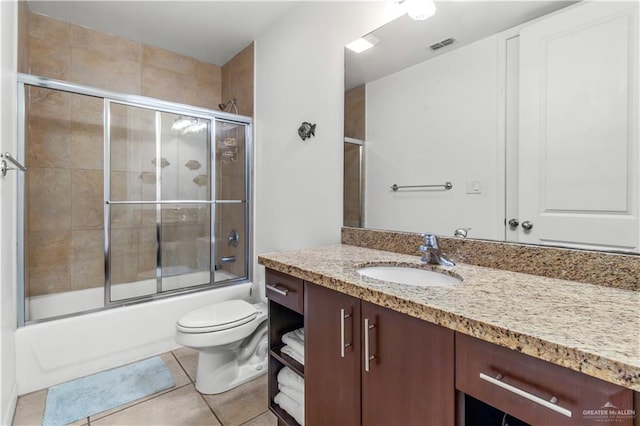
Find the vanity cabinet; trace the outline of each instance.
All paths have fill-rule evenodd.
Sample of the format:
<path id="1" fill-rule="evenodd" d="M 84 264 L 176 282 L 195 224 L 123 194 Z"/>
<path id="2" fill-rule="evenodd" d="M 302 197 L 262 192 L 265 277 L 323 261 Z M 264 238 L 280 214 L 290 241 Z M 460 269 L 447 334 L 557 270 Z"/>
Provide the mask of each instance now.
<path id="1" fill-rule="evenodd" d="M 296 425 L 296 421 L 272 401 L 278 392 L 277 374 L 285 365 L 305 379 L 305 422 L 308 426 L 327 425 L 353 426 L 362 425 L 473 425 L 499 424 L 506 419 L 513 425 L 640 425 L 633 415 L 634 399 L 640 396 L 629 389 L 448 329 L 276 271 L 267 270 L 267 294 L 269 298 L 269 407 L 278 418 L 278 425 Z M 283 334 L 303 326 L 305 330 L 305 366 L 281 352 Z"/>
<path id="2" fill-rule="evenodd" d="M 632 425 L 633 391 L 542 360 L 456 332 L 456 389 L 531 425 L 579 425 L 598 424 Z M 467 419 L 466 425 L 483 424 L 471 419 Z"/>
<path id="3" fill-rule="evenodd" d="M 444 328 L 332 290 L 305 282 L 305 331 L 307 356 L 305 368 L 306 420 L 308 425 L 388 425 L 392 424 L 453 425 L 455 420 L 454 359 L 454 332 Z"/>

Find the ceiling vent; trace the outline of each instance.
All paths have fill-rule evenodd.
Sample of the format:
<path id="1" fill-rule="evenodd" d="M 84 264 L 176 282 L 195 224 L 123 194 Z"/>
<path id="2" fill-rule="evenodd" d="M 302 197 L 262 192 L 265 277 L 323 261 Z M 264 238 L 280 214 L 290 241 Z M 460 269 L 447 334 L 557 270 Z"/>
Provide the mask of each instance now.
<path id="1" fill-rule="evenodd" d="M 450 37 L 450 38 L 445 39 L 433 44 L 429 46 L 430 49 L 434 51 L 452 44 L 456 41 L 455 39 Z"/>

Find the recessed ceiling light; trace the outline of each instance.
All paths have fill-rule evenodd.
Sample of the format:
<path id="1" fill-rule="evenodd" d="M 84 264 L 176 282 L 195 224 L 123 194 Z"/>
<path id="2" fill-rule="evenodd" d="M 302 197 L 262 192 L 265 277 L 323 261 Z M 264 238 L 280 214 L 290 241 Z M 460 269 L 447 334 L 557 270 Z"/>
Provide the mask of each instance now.
<path id="1" fill-rule="evenodd" d="M 360 53 L 369 49 L 373 47 L 379 43 L 379 39 L 372 35 L 373 34 L 369 34 L 356 40 L 346 45 L 346 48 L 356 53 Z"/>
<path id="2" fill-rule="evenodd" d="M 436 11 L 436 7 L 433 0 L 400 0 L 400 5 L 412 19 L 417 20 L 424 20 L 434 15 Z"/>

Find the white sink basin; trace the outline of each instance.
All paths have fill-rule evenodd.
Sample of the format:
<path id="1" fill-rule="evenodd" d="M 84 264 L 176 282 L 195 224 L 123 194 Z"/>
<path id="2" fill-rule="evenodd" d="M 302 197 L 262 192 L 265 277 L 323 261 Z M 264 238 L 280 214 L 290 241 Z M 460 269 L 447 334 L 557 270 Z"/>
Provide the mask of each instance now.
<path id="1" fill-rule="evenodd" d="M 380 280 L 422 287 L 432 287 L 451 286 L 460 283 L 462 280 L 456 277 L 429 270 L 398 266 L 372 266 L 359 269 L 358 273 L 364 276 Z"/>

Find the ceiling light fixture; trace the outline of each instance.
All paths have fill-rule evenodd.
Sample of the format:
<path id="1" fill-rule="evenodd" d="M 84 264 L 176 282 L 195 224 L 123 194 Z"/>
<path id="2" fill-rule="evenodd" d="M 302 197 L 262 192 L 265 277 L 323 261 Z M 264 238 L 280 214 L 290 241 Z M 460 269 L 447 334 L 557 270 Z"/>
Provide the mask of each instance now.
<path id="1" fill-rule="evenodd" d="M 369 49 L 373 47 L 379 43 L 379 39 L 372 35 L 373 34 L 368 34 L 346 45 L 346 48 L 356 53 L 360 53 Z"/>
<path id="2" fill-rule="evenodd" d="M 399 3 L 401 8 L 406 11 L 409 17 L 415 20 L 424 20 L 432 16 L 436 13 L 436 7 L 433 0 L 401 0 Z"/>

